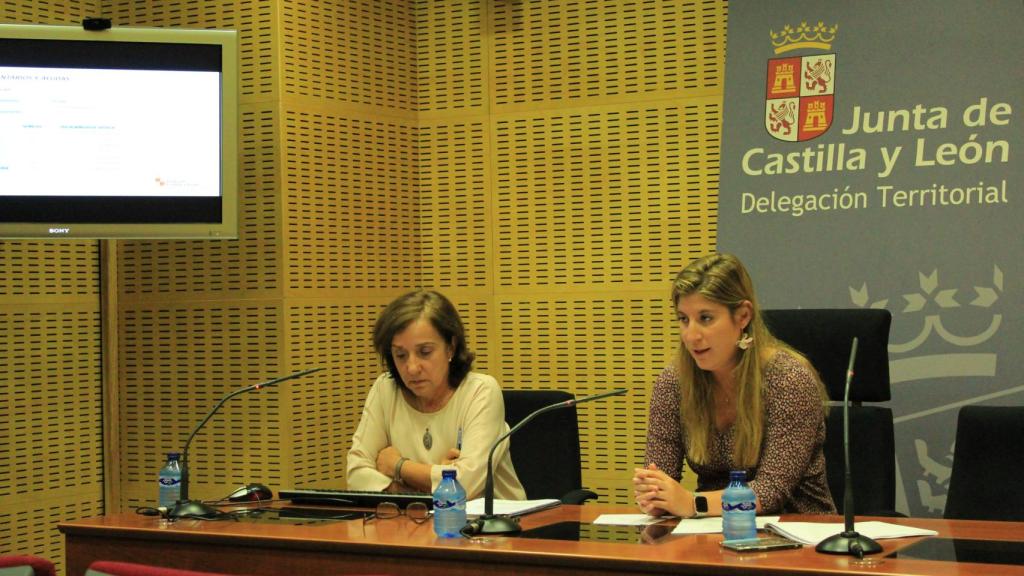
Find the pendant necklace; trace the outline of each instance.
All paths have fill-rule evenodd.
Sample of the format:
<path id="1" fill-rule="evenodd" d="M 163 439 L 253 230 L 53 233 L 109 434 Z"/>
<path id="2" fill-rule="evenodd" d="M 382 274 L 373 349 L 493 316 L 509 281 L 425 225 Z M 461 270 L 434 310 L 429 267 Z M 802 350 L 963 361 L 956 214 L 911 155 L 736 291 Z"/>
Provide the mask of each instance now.
<path id="1" fill-rule="evenodd" d="M 430 450 L 432 446 L 432 436 L 428 426 L 426 429 L 424 434 L 422 438 L 423 445 L 425 449 Z"/>

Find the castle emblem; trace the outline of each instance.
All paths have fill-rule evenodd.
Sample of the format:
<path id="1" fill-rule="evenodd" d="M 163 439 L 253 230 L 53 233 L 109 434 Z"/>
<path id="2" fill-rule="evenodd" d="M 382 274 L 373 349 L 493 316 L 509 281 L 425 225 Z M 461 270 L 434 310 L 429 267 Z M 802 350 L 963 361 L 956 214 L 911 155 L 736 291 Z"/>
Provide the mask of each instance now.
<path id="1" fill-rule="evenodd" d="M 836 53 L 816 53 L 812 54 L 769 59 L 767 73 L 765 113 L 765 125 L 769 134 L 776 139 L 791 142 L 811 140 L 825 133 L 831 125 L 833 117 L 836 75 Z M 771 31 L 770 35 L 775 54 L 782 54 L 797 50 L 814 50 L 829 51 L 838 29 L 837 25 L 829 27 L 820 22 L 814 26 L 808 26 L 805 21 L 794 29 L 787 24 L 780 32 Z"/>

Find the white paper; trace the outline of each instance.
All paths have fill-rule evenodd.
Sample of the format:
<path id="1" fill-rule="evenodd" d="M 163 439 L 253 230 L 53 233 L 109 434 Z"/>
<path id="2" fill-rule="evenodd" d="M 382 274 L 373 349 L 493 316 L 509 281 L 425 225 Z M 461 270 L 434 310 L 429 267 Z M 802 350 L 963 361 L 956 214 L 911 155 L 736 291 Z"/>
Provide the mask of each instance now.
<path id="1" fill-rule="evenodd" d="M 493 514 L 500 515 L 518 516 L 560 505 L 562 501 L 555 499 L 523 500 L 507 500 L 495 499 L 493 502 Z M 467 515 L 472 516 L 484 515 L 485 506 L 485 502 L 484 498 L 478 498 L 467 502 L 466 509 Z"/>
<path id="2" fill-rule="evenodd" d="M 644 526 L 659 522 L 666 517 L 659 517 L 642 514 L 602 514 L 591 523 L 595 524 L 612 525 L 637 526 Z"/>
<path id="3" fill-rule="evenodd" d="M 681 520 L 672 533 L 675 534 L 701 534 L 722 533 L 722 517 L 707 517 L 698 519 L 685 519 Z M 768 524 L 779 521 L 780 516 L 761 516 L 756 518 L 756 525 L 759 530 L 765 529 Z"/>
<path id="4" fill-rule="evenodd" d="M 772 531 L 787 538 L 807 544 L 814 545 L 831 536 L 845 531 L 845 523 L 784 522 L 774 522 L 767 527 Z M 937 536 L 937 531 L 877 521 L 867 521 L 854 523 L 854 529 L 860 534 L 876 540 L 881 539 L 917 536 Z"/>

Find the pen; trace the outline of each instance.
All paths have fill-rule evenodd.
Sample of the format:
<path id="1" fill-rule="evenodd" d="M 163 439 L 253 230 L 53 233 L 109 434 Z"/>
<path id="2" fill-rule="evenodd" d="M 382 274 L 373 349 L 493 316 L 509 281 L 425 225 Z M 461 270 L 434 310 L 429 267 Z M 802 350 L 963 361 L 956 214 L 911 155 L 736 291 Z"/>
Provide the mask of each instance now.
<path id="1" fill-rule="evenodd" d="M 461 451 L 462 445 L 463 430 L 462 427 L 459 427 L 457 433 L 456 448 Z"/>

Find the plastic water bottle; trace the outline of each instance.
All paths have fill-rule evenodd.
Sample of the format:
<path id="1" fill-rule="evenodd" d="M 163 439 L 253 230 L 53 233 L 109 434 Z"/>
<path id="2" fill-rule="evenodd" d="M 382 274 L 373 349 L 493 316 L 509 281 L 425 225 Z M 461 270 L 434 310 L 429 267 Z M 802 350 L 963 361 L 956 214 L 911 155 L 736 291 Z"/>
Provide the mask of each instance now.
<path id="1" fill-rule="evenodd" d="M 746 471 L 730 471 L 730 483 L 724 491 L 722 497 L 723 534 L 725 540 L 733 540 L 752 539 L 757 537 L 756 518 L 756 495 L 746 482 Z"/>
<path id="2" fill-rule="evenodd" d="M 159 472 L 159 506 L 170 508 L 180 499 L 181 477 L 180 454 L 175 452 L 168 453 L 166 462 Z"/>
<path id="3" fill-rule="evenodd" d="M 460 531 L 465 525 L 467 521 L 466 509 L 467 493 L 456 478 L 456 470 L 447 469 L 442 471 L 442 479 L 432 496 L 433 502 L 433 513 L 434 517 L 433 524 L 436 535 L 443 538 L 460 537 Z"/>

